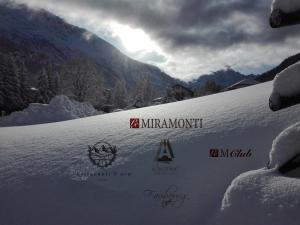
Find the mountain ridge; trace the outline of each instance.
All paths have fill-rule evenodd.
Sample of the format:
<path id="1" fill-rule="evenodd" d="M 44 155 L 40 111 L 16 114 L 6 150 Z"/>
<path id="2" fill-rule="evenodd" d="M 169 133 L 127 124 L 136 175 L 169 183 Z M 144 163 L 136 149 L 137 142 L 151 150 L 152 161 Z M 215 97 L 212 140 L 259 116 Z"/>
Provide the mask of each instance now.
<path id="1" fill-rule="evenodd" d="M 293 55 L 288 57 L 282 61 L 279 65 L 270 70 L 267 71 L 263 73 L 258 76 L 257 76 L 256 80 L 260 82 L 266 82 L 274 79 L 275 76 L 283 70 L 291 65 L 296 63 L 300 61 L 300 53 Z"/>
<path id="2" fill-rule="evenodd" d="M 193 80 L 188 83 L 190 88 L 195 89 L 199 89 L 203 87 L 207 81 L 213 81 L 218 85 L 219 85 L 223 88 L 227 87 L 240 81 L 246 79 L 255 79 L 256 75 L 245 75 L 241 73 L 236 71 L 229 67 L 227 67 L 227 68 L 213 72 L 209 74 L 204 74 Z"/>
<path id="3" fill-rule="evenodd" d="M 168 87 L 180 81 L 168 75 L 156 67 L 130 58 L 106 41 L 85 29 L 73 25 L 68 23 L 61 18 L 43 9 L 33 9 L 24 4 L 18 4 L 8 1 L 4 2 L 0 2 L 0 19 L 2 22 L 0 25 L 0 53 L 6 54 L 17 51 L 23 56 L 25 63 L 28 67 L 31 75 L 30 79 L 36 78 L 38 72 L 51 61 L 57 68 L 68 61 L 78 57 L 86 57 L 93 61 L 97 66 L 98 76 L 101 76 L 103 83 L 106 88 L 113 88 L 117 82 L 123 82 L 131 95 L 133 95 L 133 90 L 137 88 L 140 80 L 148 79 L 153 87 L 154 91 L 157 95 L 162 95 Z"/>

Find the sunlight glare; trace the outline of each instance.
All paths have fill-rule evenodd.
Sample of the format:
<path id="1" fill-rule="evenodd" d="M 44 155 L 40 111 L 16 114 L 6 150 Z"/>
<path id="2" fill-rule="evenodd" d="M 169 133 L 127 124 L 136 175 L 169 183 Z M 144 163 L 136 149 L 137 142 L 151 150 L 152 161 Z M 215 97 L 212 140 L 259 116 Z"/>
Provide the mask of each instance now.
<path id="1" fill-rule="evenodd" d="M 131 28 L 130 26 L 118 24 L 119 23 L 112 22 L 111 25 L 113 31 L 113 35 L 116 37 L 120 38 L 121 41 L 126 50 L 132 53 L 134 52 L 143 51 L 156 51 L 160 49 L 158 47 L 143 30 L 139 29 Z"/>

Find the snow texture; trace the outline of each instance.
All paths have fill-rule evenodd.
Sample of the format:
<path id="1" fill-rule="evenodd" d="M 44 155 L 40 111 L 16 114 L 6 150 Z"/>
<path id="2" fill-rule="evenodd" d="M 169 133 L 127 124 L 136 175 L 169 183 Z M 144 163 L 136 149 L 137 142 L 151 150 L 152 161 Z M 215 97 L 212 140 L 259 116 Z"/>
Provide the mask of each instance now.
<path id="1" fill-rule="evenodd" d="M 244 172 L 266 166 L 269 158 L 269 152 L 274 138 L 284 129 L 300 120 L 300 105 L 273 114 L 268 107 L 268 100 L 272 87 L 272 81 L 241 89 L 179 102 L 61 122 L 19 127 L 0 127 L 0 224 L 18 225 L 22 224 L 31 225 L 37 224 L 50 225 L 62 224 L 79 225 L 151 225 L 155 224 L 172 225 L 200 225 L 210 224 L 220 207 L 225 191 L 235 177 Z M 264 189 L 258 189 L 263 195 L 263 206 L 270 209 L 278 207 L 278 202 L 274 200 L 277 196 L 279 200 L 284 199 L 283 207 L 291 207 L 291 212 L 283 210 L 280 215 L 288 220 L 285 224 L 280 220 L 272 220 L 272 225 L 293 224 L 289 223 L 288 216 L 299 221 L 300 217 L 297 201 L 300 201 L 298 180 L 293 180 L 291 185 L 286 187 L 291 195 L 283 195 L 281 187 L 284 181 L 274 175 L 265 180 L 253 177 L 249 182 L 269 184 L 273 182 L 275 187 L 268 186 Z M 129 129 L 130 118 L 203 118 L 203 129 Z M 117 157 L 111 168 L 101 169 L 91 163 L 88 157 L 88 145 L 92 145 L 102 140 L 117 146 Z M 175 158 L 169 165 L 176 168 L 175 173 L 164 175 L 155 174 L 153 170 L 157 165 L 154 159 L 161 139 L 169 139 Z M 252 156 L 248 158 L 210 158 L 209 153 L 210 148 L 252 149 Z M 244 215 L 243 223 L 221 223 L 231 225 L 244 224 L 248 221 L 247 211 L 252 216 L 261 215 L 261 222 L 268 222 L 271 216 L 261 213 L 259 207 L 251 207 L 252 201 L 243 205 L 237 204 L 234 213 Z M 163 207 L 159 193 L 165 193 L 170 187 L 177 192 L 173 196 L 186 196 L 185 202 L 169 201 L 170 205 Z M 249 194 L 256 195 L 255 189 L 245 186 L 233 185 L 241 190 L 236 201 L 247 200 Z M 88 174 L 93 173 L 131 172 L 131 176 L 94 176 Z M 145 190 L 152 190 L 159 195 L 151 197 L 145 195 Z M 229 192 L 229 204 L 235 207 L 235 201 L 231 201 Z M 182 203 L 181 207 L 173 207 L 173 203 Z"/>
<path id="2" fill-rule="evenodd" d="M 217 217 L 215 224 L 238 224 L 251 225 L 280 224 L 298 225 L 300 217 L 298 213 L 300 205 L 300 181 L 299 177 L 300 173 L 299 168 L 289 174 L 284 175 L 278 172 L 278 168 L 300 153 L 300 123 L 296 123 L 280 133 L 273 143 L 272 149 L 270 153 L 270 162 L 269 167 L 272 169 L 262 169 L 254 171 L 250 171 L 240 175 L 234 180 L 228 188 L 224 196 L 221 209 Z M 294 176 L 287 177 L 292 174 Z"/>
<path id="3" fill-rule="evenodd" d="M 271 152 L 270 153 L 270 166 L 271 168 L 278 167 L 282 166 L 282 165 L 295 156 L 300 153 L 300 123 L 298 123 L 290 127 L 285 130 L 274 140 Z"/>
<path id="4" fill-rule="evenodd" d="M 81 103 L 74 100 L 70 100 L 67 96 L 60 95 L 53 98 L 48 105 L 46 104 L 33 103 L 29 105 L 30 106 L 22 111 L 15 112 L 6 117 L 0 118 L 0 126 L 14 126 L 29 125 L 46 123 L 62 121 L 75 119 L 90 116 L 96 115 L 98 113 L 90 103 Z"/>
<path id="5" fill-rule="evenodd" d="M 299 213 L 300 201 L 300 178 L 285 177 L 276 170 L 259 169 L 261 170 L 247 172 L 239 176 L 231 183 L 224 196 L 222 203 L 222 208 L 214 224 L 221 225 L 236 225 L 240 224 L 247 225 L 263 225 L 267 224 L 278 225 L 283 225 L 287 224 L 292 225 L 298 225 L 300 217 Z"/>
<path id="6" fill-rule="evenodd" d="M 273 0 L 272 6 L 272 10 L 278 9 L 282 10 L 282 11 L 287 13 L 294 12 L 300 9 L 300 1 L 298 0 Z"/>
<path id="7" fill-rule="evenodd" d="M 281 96 L 288 97 L 290 97 L 294 95 L 299 95 L 300 93 L 300 62 L 297 63 L 292 65 L 287 68 L 278 74 L 276 76 L 274 80 L 273 89 L 273 93 L 277 93 Z"/>

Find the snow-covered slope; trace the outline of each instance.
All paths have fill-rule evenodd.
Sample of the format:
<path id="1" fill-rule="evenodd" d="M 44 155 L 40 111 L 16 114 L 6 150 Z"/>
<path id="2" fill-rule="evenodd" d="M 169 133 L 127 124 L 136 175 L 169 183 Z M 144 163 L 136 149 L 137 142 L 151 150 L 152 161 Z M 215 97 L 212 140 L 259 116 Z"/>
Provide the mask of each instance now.
<path id="1" fill-rule="evenodd" d="M 270 82 L 242 89 L 180 102 L 121 112 L 50 124 L 9 128 L 0 128 L 0 224 L 45 224 L 99 225 L 97 224 L 148 225 L 160 224 L 167 225 L 189 225 L 209 223 L 221 206 L 222 197 L 233 178 L 244 172 L 266 166 L 273 140 L 283 129 L 300 120 L 300 106 L 294 106 L 276 113 L 271 112 L 268 106 L 268 100 L 273 84 Z M 129 119 L 136 118 L 203 118 L 203 128 L 185 129 L 129 129 Z M 103 139 L 118 148 L 116 160 L 111 168 L 101 169 L 92 164 L 88 157 L 88 145 L 92 145 Z M 165 138 L 169 138 L 175 157 L 174 161 L 163 168 L 174 169 L 171 173 L 158 175 L 152 170 L 158 168 L 154 160 L 160 141 Z M 252 150 L 252 156 L 248 158 L 209 158 L 209 150 L 213 148 Z M 87 176 L 91 172 L 101 173 L 96 176 Z M 121 176 L 120 173 L 128 173 L 132 176 Z M 118 173 L 115 177 L 114 171 Z"/>

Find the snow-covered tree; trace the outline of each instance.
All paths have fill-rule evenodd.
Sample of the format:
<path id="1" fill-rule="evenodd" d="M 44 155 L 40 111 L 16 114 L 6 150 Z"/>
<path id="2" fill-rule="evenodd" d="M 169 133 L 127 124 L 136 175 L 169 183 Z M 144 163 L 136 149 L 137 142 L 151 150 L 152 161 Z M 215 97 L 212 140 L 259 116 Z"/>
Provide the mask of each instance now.
<path id="1" fill-rule="evenodd" d="M 57 95 L 59 94 L 60 90 L 60 80 L 59 75 L 57 70 L 55 70 L 52 64 L 49 64 L 49 66 L 47 68 L 48 77 L 47 75 L 48 83 L 48 88 L 50 97 L 52 98 Z"/>
<path id="2" fill-rule="evenodd" d="M 21 61 L 19 65 L 19 69 L 20 85 L 20 90 L 21 96 L 23 103 L 27 106 L 29 101 L 28 90 L 28 70 L 24 62 L 25 61 Z"/>
<path id="3" fill-rule="evenodd" d="M 154 95 L 154 93 L 152 85 L 149 79 L 140 79 L 140 81 L 138 82 L 136 91 L 135 96 L 135 104 L 138 104 L 138 107 L 141 107 L 149 105 L 153 99 Z"/>
<path id="4" fill-rule="evenodd" d="M 49 102 L 51 99 L 51 93 L 49 89 L 49 81 L 48 74 L 45 68 L 43 68 L 38 79 L 38 88 L 40 96 L 40 102 L 43 103 L 49 103 Z"/>
<path id="5" fill-rule="evenodd" d="M 150 79 L 145 79 L 145 81 L 143 83 L 144 86 L 143 87 L 144 100 L 147 104 L 151 103 L 152 99 L 153 101 L 154 96 L 154 92 L 153 87 L 150 81 L 148 80 Z"/>
<path id="6" fill-rule="evenodd" d="M 5 60 L 3 55 L 0 54 L 0 58 L 1 62 L 0 67 L 0 111 L 5 110 L 5 81 L 4 64 L 4 60 Z"/>
<path id="7" fill-rule="evenodd" d="M 209 81 L 206 81 L 205 85 L 196 91 L 196 96 L 202 96 L 216 93 L 220 92 L 222 88 L 220 87 L 222 86 L 218 85 L 215 81 L 207 80 Z"/>
<path id="8" fill-rule="evenodd" d="M 95 95 L 98 90 L 100 93 L 101 86 L 96 76 L 97 75 L 97 71 L 94 63 L 84 58 L 79 58 L 71 61 L 64 66 L 61 71 L 61 88 L 62 88 L 61 92 L 66 95 L 72 97 L 76 100 L 81 102 L 91 100 Z"/>
<path id="9" fill-rule="evenodd" d="M 113 101 L 115 106 L 119 108 L 123 108 L 127 106 L 127 93 L 126 88 L 124 82 L 120 81 L 118 81 L 115 86 L 114 88 L 113 95 Z"/>
<path id="10" fill-rule="evenodd" d="M 103 104 L 108 105 L 112 105 L 113 103 L 113 94 L 111 89 L 105 89 L 103 92 L 103 97 L 104 99 Z"/>
<path id="11" fill-rule="evenodd" d="M 21 110 L 24 106 L 24 103 L 22 97 L 21 89 L 20 72 L 17 65 L 16 60 L 16 59 L 13 54 L 8 54 L 10 55 L 2 55 L 1 57 L 0 72 L 0 87 L 1 85 L 0 98 L 1 110 L 4 110 L 8 112 L 12 112 L 17 110 Z"/>

